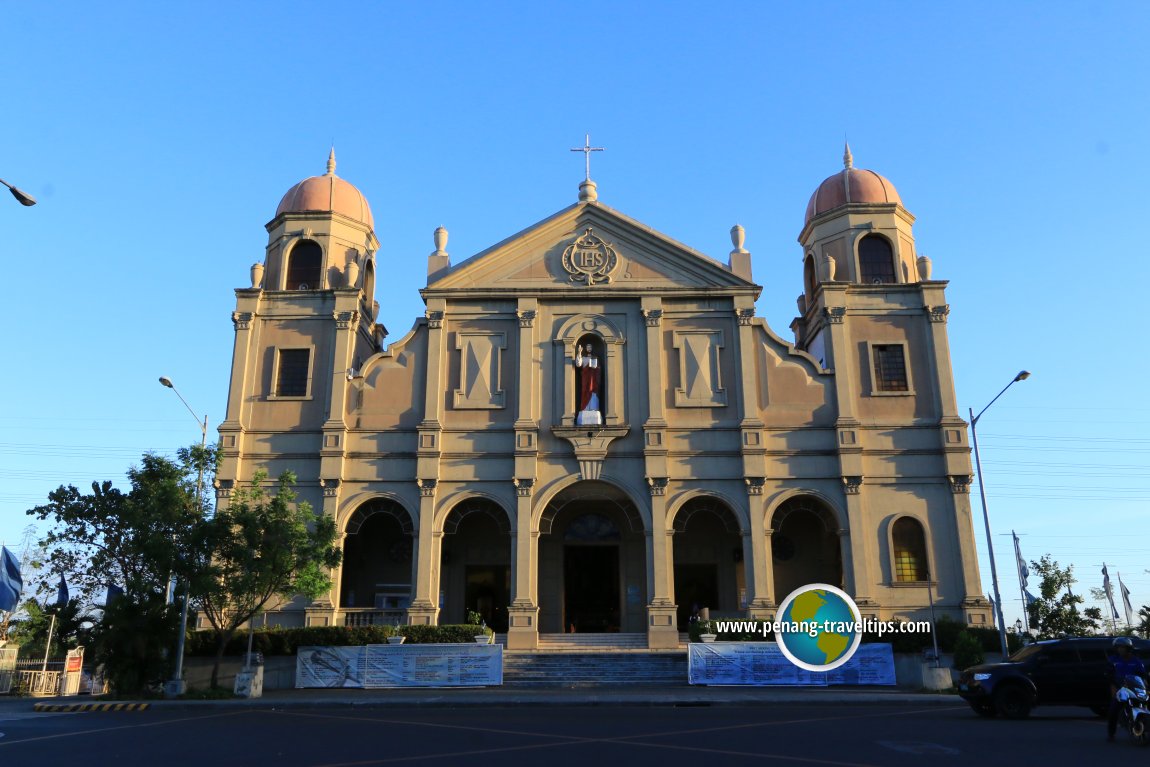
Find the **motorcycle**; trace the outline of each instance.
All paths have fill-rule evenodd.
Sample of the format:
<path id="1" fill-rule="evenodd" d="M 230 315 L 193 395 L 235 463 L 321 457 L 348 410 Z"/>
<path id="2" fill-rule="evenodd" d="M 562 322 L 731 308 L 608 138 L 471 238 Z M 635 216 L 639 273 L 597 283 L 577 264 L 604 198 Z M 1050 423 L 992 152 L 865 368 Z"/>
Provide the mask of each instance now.
<path id="1" fill-rule="evenodd" d="M 1145 683 L 1140 676 L 1127 676 L 1118 691 L 1116 696 L 1120 706 L 1122 727 L 1127 730 L 1136 743 L 1144 746 L 1150 744 L 1150 701 Z"/>

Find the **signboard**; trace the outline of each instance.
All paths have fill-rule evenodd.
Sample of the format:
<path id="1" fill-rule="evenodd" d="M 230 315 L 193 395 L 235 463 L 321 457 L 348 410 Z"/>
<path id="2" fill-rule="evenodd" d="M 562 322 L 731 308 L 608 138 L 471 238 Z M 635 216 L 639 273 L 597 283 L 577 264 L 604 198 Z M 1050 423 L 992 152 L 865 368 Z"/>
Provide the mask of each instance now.
<path id="1" fill-rule="evenodd" d="M 502 645 L 453 644 L 373 645 L 354 647 L 301 647 L 297 654 L 296 687 L 390 688 L 395 687 L 467 687 L 502 685 Z"/>
<path id="2" fill-rule="evenodd" d="M 855 654 L 846 664 L 829 672 L 810 671 L 797 667 L 787 659 L 774 642 L 718 642 L 714 643 L 690 643 L 689 648 L 688 680 L 690 684 L 766 686 L 895 685 L 893 653 L 889 644 L 864 644 L 859 646 Z"/>

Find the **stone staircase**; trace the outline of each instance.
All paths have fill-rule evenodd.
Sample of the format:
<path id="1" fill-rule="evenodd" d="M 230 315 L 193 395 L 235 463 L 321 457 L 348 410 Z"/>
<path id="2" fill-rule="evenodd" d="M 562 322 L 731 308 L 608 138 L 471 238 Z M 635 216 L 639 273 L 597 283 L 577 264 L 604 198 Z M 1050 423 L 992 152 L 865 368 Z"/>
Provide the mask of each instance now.
<path id="1" fill-rule="evenodd" d="M 503 657 L 504 684 L 508 686 L 557 687 L 611 685 L 684 685 L 687 679 L 687 656 L 683 650 L 652 651 L 646 648 L 646 634 L 540 634 L 539 649 L 529 651 L 505 651 Z M 497 635 L 497 643 L 505 638 Z"/>

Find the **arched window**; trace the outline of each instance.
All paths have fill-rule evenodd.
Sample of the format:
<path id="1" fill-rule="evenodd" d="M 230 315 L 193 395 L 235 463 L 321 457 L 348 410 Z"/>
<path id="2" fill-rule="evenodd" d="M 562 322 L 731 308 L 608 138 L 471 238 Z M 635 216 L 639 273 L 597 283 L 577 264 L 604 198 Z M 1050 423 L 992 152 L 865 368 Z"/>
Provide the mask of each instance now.
<path id="1" fill-rule="evenodd" d="M 808 254 L 807 258 L 805 259 L 803 276 L 805 289 L 808 302 L 813 298 L 817 285 L 817 279 L 813 256 Z"/>
<path id="2" fill-rule="evenodd" d="M 309 240 L 301 240 L 290 250 L 285 286 L 285 290 L 315 290 L 320 288 L 322 262 L 323 258 L 322 250 L 316 242 Z"/>
<path id="3" fill-rule="evenodd" d="M 866 235 L 859 243 L 858 249 L 860 270 L 860 283 L 867 284 L 896 283 L 896 276 L 892 250 L 889 241 L 879 235 Z"/>
<path id="4" fill-rule="evenodd" d="M 892 530 L 893 566 L 896 582 L 909 582 L 926 581 L 929 577 L 926 556 L 925 534 L 921 522 L 909 517 L 902 517 L 895 521 Z"/>
<path id="5" fill-rule="evenodd" d="M 366 300 L 369 304 L 374 300 L 375 278 L 374 259 L 368 258 L 364 269 L 363 286 L 363 294 Z"/>

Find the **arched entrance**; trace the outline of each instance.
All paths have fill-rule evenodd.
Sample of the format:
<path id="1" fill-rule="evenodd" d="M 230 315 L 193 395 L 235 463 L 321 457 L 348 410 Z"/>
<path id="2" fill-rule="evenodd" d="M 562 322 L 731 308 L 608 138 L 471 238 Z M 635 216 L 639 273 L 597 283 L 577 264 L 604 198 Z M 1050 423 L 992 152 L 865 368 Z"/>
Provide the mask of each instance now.
<path id="1" fill-rule="evenodd" d="M 540 520 L 539 559 L 539 626 L 542 633 L 643 632 L 646 628 L 646 541 L 642 519 L 634 505 L 622 491 L 605 482 L 586 481 L 567 488 L 548 504 Z"/>
<path id="2" fill-rule="evenodd" d="M 406 609 L 410 604 L 413 575 L 414 542 L 411 517 L 404 508 L 394 501 L 386 499 L 376 499 L 363 504 L 351 515 L 345 527 L 340 602 L 342 608 L 359 608 L 379 613 L 380 622 L 403 622 Z M 376 622 L 374 616 L 369 622 Z"/>
<path id="3" fill-rule="evenodd" d="M 510 601 L 511 553 L 510 525 L 506 512 L 494 502 L 486 499 L 476 498 L 463 501 L 452 508 L 444 523 L 441 554 L 440 589 L 440 624 L 465 623 L 470 612 L 479 613 L 486 625 L 498 632 L 506 632 L 508 627 L 508 606 Z"/>
<path id="4" fill-rule="evenodd" d="M 674 520 L 673 554 L 675 597 L 679 630 L 686 631 L 690 618 L 702 608 L 709 608 L 712 615 L 728 615 L 734 618 L 744 606 L 741 598 L 745 593 L 745 574 L 741 533 L 734 513 L 724 502 L 708 497 L 690 499 L 677 513 Z"/>
<path id="5" fill-rule="evenodd" d="M 778 604 L 795 589 L 810 583 L 824 583 L 839 587 L 843 586 L 842 557 L 837 522 L 833 512 L 817 499 L 809 496 L 799 496 L 787 500 L 777 509 L 772 518 L 772 545 L 775 600 Z"/>

